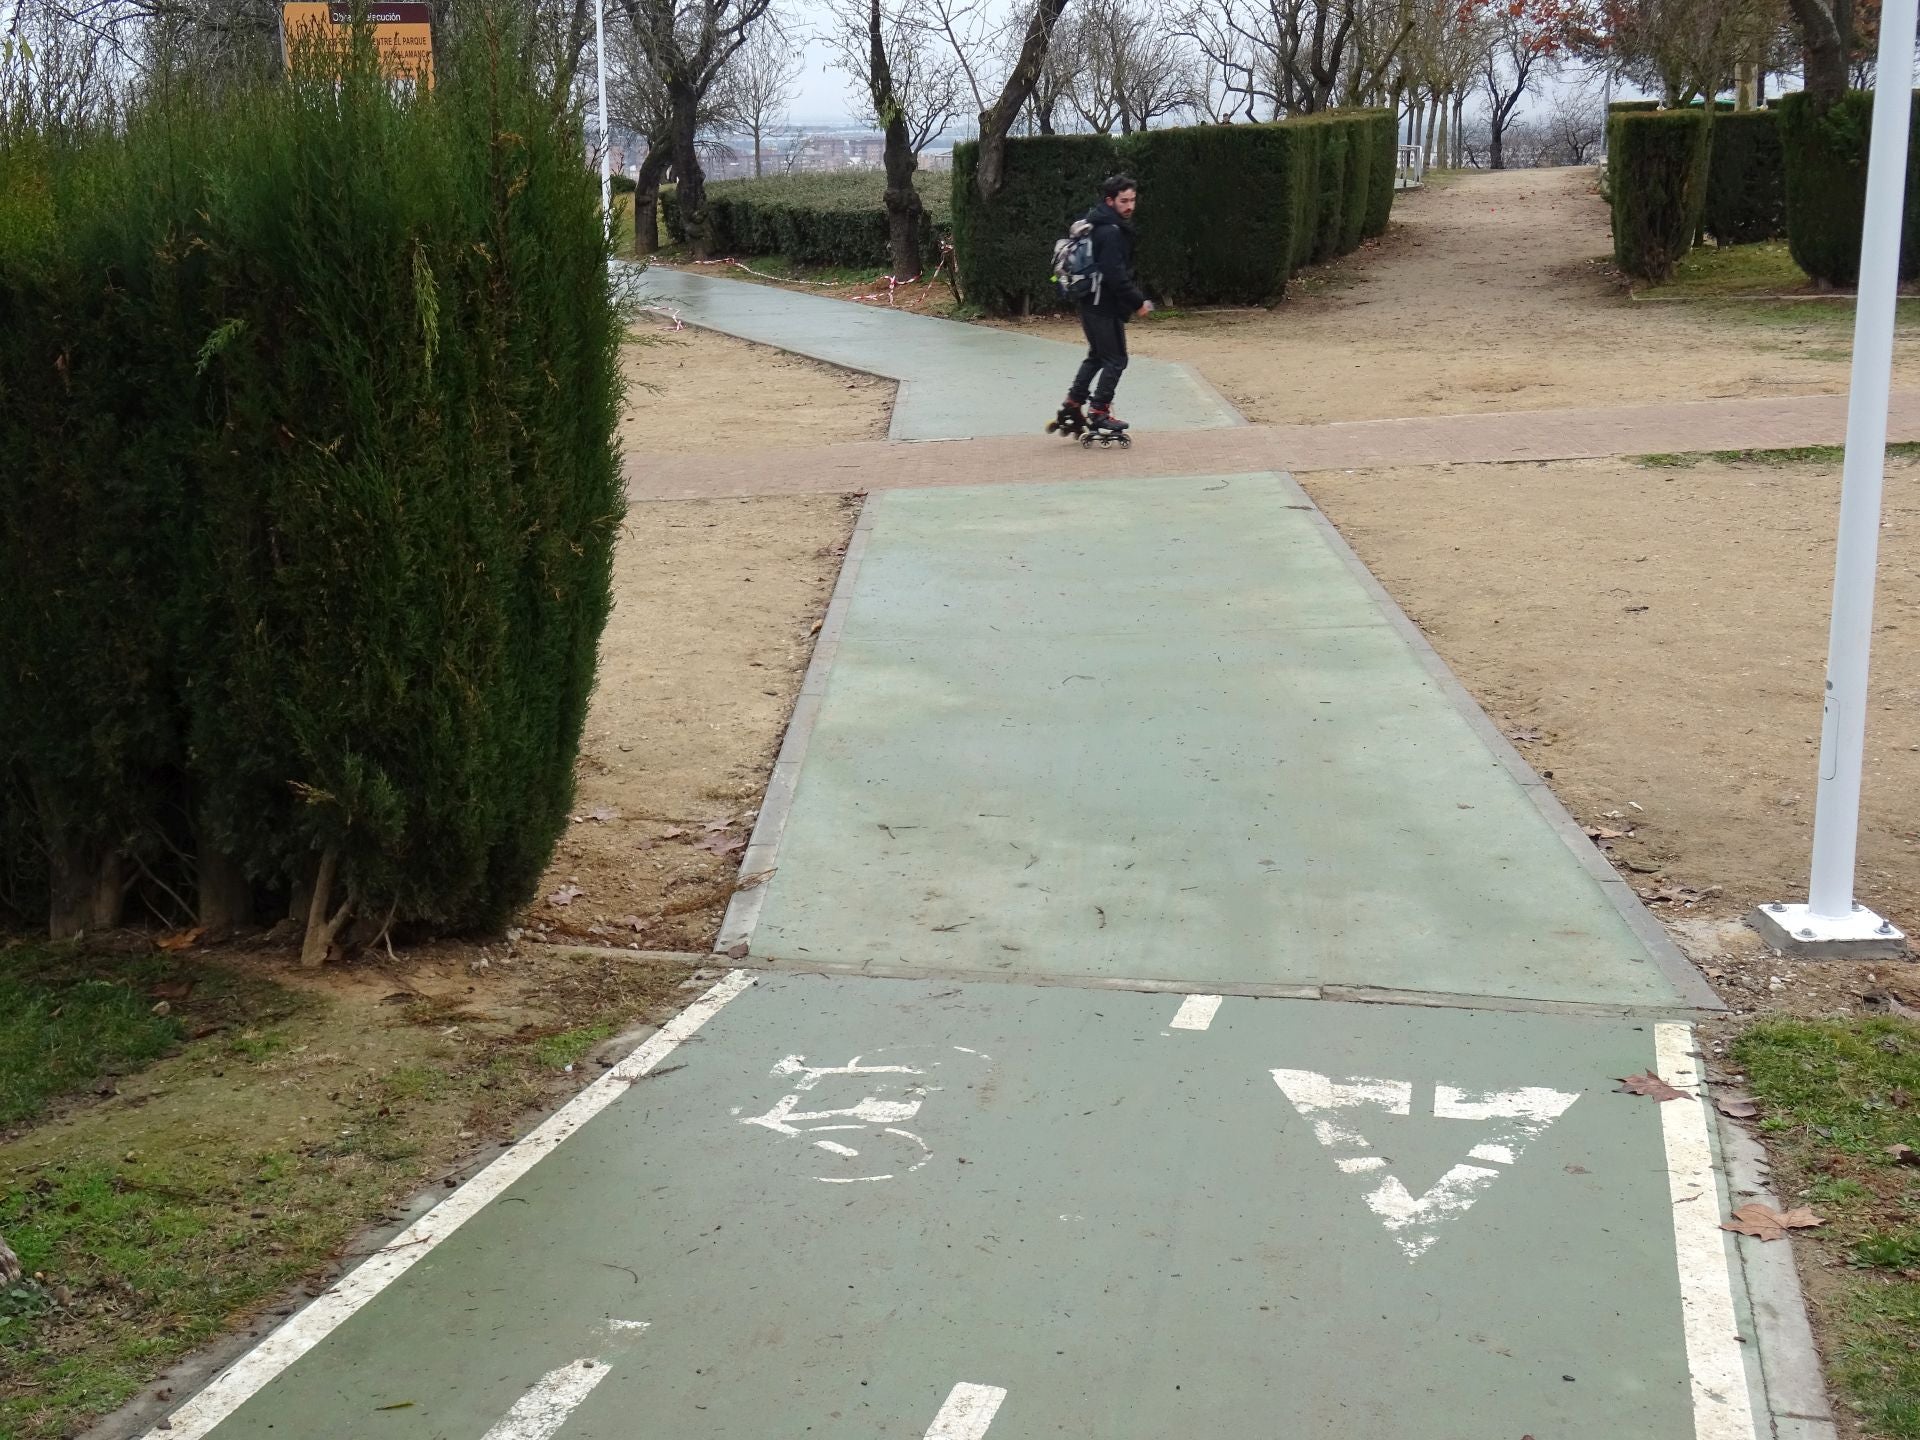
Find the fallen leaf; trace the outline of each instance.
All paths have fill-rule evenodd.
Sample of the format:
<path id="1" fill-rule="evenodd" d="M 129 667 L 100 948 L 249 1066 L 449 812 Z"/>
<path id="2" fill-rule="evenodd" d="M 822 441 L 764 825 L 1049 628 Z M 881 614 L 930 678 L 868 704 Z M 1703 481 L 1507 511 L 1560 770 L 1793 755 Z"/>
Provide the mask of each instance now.
<path id="1" fill-rule="evenodd" d="M 1582 1175 L 1591 1173 L 1586 1167 L 1576 1164 L 1569 1164 L 1564 1167 L 1565 1173 Z"/>
<path id="2" fill-rule="evenodd" d="M 1604 827 L 1589 827 L 1586 831 L 1587 836 L 1595 842 L 1630 837 L 1632 832 L 1616 830 Z"/>
<path id="3" fill-rule="evenodd" d="M 716 833 L 730 828 L 733 823 L 729 817 L 722 817 L 705 823 L 704 830 L 709 833 Z"/>
<path id="4" fill-rule="evenodd" d="M 172 1007 L 169 1001 L 161 1000 L 151 1007 L 150 1013 L 156 1016 L 164 1017 L 170 1015 Z"/>
<path id="5" fill-rule="evenodd" d="M 621 818 L 621 812 L 615 807 L 602 806 L 587 812 L 586 819 L 601 823 L 610 823 Z"/>
<path id="6" fill-rule="evenodd" d="M 619 923 L 634 933 L 641 933 L 646 928 L 643 920 L 636 915 L 630 914 L 621 918 Z"/>
<path id="7" fill-rule="evenodd" d="M 1537 730 L 1521 730 L 1508 733 L 1508 738 L 1517 743 L 1531 743 L 1538 742 L 1541 738 L 1541 733 Z"/>
<path id="8" fill-rule="evenodd" d="M 579 886 L 569 884 L 550 894 L 548 898 L 550 905 L 557 907 L 566 907 L 585 893 Z"/>
<path id="9" fill-rule="evenodd" d="M 810 636 L 818 635 L 821 631 L 824 621 L 816 620 L 812 625 L 809 631 Z"/>
<path id="10" fill-rule="evenodd" d="M 1621 1082 L 1615 1093 L 1628 1093 L 1654 1099 L 1661 1102 L 1686 1098 L 1686 1094 L 1649 1070 L 1644 1073 L 1627 1077 L 1619 1077 Z"/>
<path id="11" fill-rule="evenodd" d="M 1920 1152 L 1902 1142 L 1887 1147 L 1886 1153 L 1898 1164 L 1913 1167 L 1920 1167 Z"/>
<path id="12" fill-rule="evenodd" d="M 709 852 L 717 856 L 723 856 L 745 850 L 747 842 L 744 837 L 730 837 L 723 833 L 710 836 L 696 843 L 696 848 Z"/>
<path id="13" fill-rule="evenodd" d="M 1735 1093 L 1716 1095 L 1714 1104 L 1720 1113 L 1734 1119 L 1752 1119 L 1758 1114 L 1759 1107 L 1749 1096 Z"/>
<path id="14" fill-rule="evenodd" d="M 1758 1202 L 1751 1202 L 1738 1208 L 1720 1228 L 1734 1233 L 1747 1235 L 1765 1241 L 1781 1239 L 1792 1229 L 1817 1227 L 1826 1223 L 1807 1207 L 1801 1207 L 1782 1213 Z"/>
<path id="15" fill-rule="evenodd" d="M 736 892 L 749 890 L 757 888 L 765 884 L 775 872 L 776 866 L 742 878 L 736 887 Z"/>
<path id="16" fill-rule="evenodd" d="M 687 833 L 686 829 L 677 827 L 668 829 L 660 838 L 670 840 L 684 837 Z"/>
<path id="17" fill-rule="evenodd" d="M 196 927 L 163 937 L 156 942 L 159 949 L 172 952 L 190 948 L 200 940 L 204 933 L 204 927 Z"/>
<path id="18" fill-rule="evenodd" d="M 729 947 L 725 952 L 728 958 L 738 960 L 746 958 L 749 952 L 748 942 L 740 941 Z"/>

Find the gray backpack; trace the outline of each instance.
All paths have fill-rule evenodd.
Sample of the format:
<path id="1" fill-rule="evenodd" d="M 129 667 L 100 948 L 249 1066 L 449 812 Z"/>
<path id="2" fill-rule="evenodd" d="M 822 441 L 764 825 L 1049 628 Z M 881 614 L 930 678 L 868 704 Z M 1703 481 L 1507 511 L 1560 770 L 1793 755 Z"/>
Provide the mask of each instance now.
<path id="1" fill-rule="evenodd" d="M 1099 301 L 1102 278 L 1095 263 L 1093 239 L 1094 226 L 1082 217 L 1073 222 L 1066 236 L 1056 241 L 1054 248 L 1053 278 L 1063 298 L 1071 302 Z"/>

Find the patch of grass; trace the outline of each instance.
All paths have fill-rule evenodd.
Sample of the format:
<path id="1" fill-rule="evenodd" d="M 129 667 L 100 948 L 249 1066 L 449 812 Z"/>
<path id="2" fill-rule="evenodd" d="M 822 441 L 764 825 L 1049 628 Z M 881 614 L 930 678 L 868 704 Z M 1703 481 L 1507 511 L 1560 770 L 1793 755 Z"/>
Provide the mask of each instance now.
<path id="1" fill-rule="evenodd" d="M 62 1419 L 110 1411 L 146 1383 L 160 1365 L 217 1337 L 235 1314 L 243 1313 L 323 1266 L 376 1204 L 386 1175 L 367 1165 L 315 1167 L 287 1154 L 261 1154 L 231 1173 L 173 1159 L 49 1171 L 0 1200 L 0 1232 L 8 1235 L 29 1274 L 42 1270 L 51 1276 L 35 1307 L 0 1316 L 0 1362 L 33 1385 L 23 1393 L 0 1393 L 0 1434 L 34 1437 L 69 1434 Z"/>
<path id="2" fill-rule="evenodd" d="M 672 998 L 689 967 L 542 956 L 501 1002 L 468 994 L 399 1007 L 351 1003 L 308 991 L 290 994 L 243 971 L 220 982 L 209 968 L 180 966 L 198 985 L 172 1007 L 186 1034 L 121 1097 L 66 1111 L 0 1143 L 0 1227 L 37 1281 L 0 1294 L 0 1436 L 8 1440 L 65 1440 L 151 1383 L 169 1364 L 252 1316 L 297 1285 L 323 1282 L 354 1235 L 399 1199 L 437 1181 L 476 1147 L 507 1138 L 530 1108 L 546 1109 L 579 1081 L 555 1072 Z"/>
<path id="3" fill-rule="evenodd" d="M 575 1064 L 589 1051 L 614 1033 L 614 1026 L 609 1023 L 600 1023 L 567 1030 L 542 1037 L 533 1044 L 531 1055 L 536 1063 L 549 1068 L 563 1070 Z"/>
<path id="4" fill-rule="evenodd" d="M 1764 1107 L 1768 1143 L 1784 1201 L 1813 1203 L 1828 1225 L 1795 1241 L 1816 1247 L 1834 1279 L 1816 1293 L 1830 1380 L 1859 1418 L 1865 1433 L 1886 1440 L 1920 1440 L 1920 1232 L 1912 1223 L 1920 1211 L 1920 1169 L 1898 1163 L 1889 1147 L 1920 1146 L 1920 1026 L 1898 1017 L 1841 1021 L 1763 1020 L 1733 1044 L 1729 1058 L 1747 1074 L 1747 1088 Z"/>
<path id="5" fill-rule="evenodd" d="M 1648 291 L 1662 299 L 1727 297 L 1788 294 L 1807 289 L 1811 280 L 1793 259 L 1784 240 L 1723 247 L 1697 246 L 1679 263 L 1671 280 Z"/>
<path id="6" fill-rule="evenodd" d="M 0 949 L 0 1130 L 33 1119 L 55 1099 L 109 1075 L 127 1073 L 166 1053 L 182 1039 L 181 1023 L 169 1013 L 154 1014 L 153 988 L 172 979 L 173 965 L 149 956 L 131 960 L 94 956 L 60 947 L 21 945 Z"/>
<path id="7" fill-rule="evenodd" d="M 1725 323 L 1851 332 L 1855 309 L 1851 294 L 1820 296 L 1809 277 L 1794 263 L 1785 240 L 1725 247 L 1699 246 L 1683 259 L 1669 282 L 1636 290 L 1635 298 L 1642 303 L 1697 304 Z M 1920 327 L 1920 299 L 1903 299 L 1896 303 L 1896 328 Z M 1827 349 L 1803 352 L 1810 359 L 1848 359 L 1851 351 Z"/>
<path id="8" fill-rule="evenodd" d="M 1692 468 L 1706 461 L 1728 464 L 1746 464 L 1779 467 L 1814 464 L 1836 466 L 1844 461 L 1844 447 L 1835 445 L 1766 449 L 1730 450 L 1646 454 L 1633 457 L 1637 463 L 1646 468 L 1675 469 Z M 1920 458 L 1920 443 L 1900 442 L 1887 445 L 1886 452 L 1890 458 L 1909 459 Z"/>

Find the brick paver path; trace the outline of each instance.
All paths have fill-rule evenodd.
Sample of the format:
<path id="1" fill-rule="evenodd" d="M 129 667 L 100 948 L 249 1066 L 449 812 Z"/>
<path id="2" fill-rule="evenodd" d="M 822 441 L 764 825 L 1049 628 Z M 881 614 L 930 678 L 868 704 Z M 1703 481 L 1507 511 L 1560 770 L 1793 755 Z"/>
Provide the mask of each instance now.
<path id="1" fill-rule="evenodd" d="M 1045 434 L 949 441 L 848 443 L 801 450 L 728 455 L 627 456 L 628 495 L 637 501 L 852 492 L 978 483 L 1037 483 L 1092 476 L 1143 477 L 1166 472 L 1171 461 L 1184 473 L 1306 472 L 1320 470 L 1485 462 L 1540 461 L 1671 452 L 1782 448 L 1839 444 L 1844 438 L 1847 399 L 1843 394 L 1689 402 L 1649 406 L 1475 414 L 1292 426 L 1251 426 L 1173 433 L 1142 432 L 1132 450 L 1087 451 Z M 1920 391 L 1894 395 L 1889 426 L 1889 441 L 1920 441 Z"/>

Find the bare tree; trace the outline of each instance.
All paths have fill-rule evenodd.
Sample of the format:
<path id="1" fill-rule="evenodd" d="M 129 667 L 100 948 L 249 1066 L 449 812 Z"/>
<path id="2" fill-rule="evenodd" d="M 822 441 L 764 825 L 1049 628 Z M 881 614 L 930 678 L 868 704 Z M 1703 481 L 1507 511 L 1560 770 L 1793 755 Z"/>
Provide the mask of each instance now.
<path id="1" fill-rule="evenodd" d="M 1646 91 L 1659 93 L 1670 107 L 1721 93 L 1735 84 L 1743 66 L 1758 64 L 1778 51 L 1778 40 L 1788 21 L 1784 0 L 1610 0 L 1594 14 L 1582 17 L 1573 34 L 1574 48 Z"/>
<path id="2" fill-rule="evenodd" d="M 1566 45 L 1570 15 L 1558 0 L 1514 0 L 1493 12 L 1494 38 L 1481 63 L 1481 77 L 1488 102 L 1489 162 L 1492 169 L 1505 168 L 1504 136 L 1521 101 L 1533 91 L 1542 77 L 1556 66 Z"/>
<path id="3" fill-rule="evenodd" d="M 1194 55 L 1177 29 L 1137 0 L 1084 0 L 1083 7 L 1057 30 L 1052 50 L 1073 60 L 1067 97 L 1083 121 L 1099 133 L 1130 133 L 1150 127 L 1152 121 L 1192 105 L 1198 85 Z"/>
<path id="4" fill-rule="evenodd" d="M 1605 111 L 1600 101 L 1590 93 L 1561 93 L 1555 97 L 1545 123 L 1548 156 L 1554 163 L 1577 166 L 1591 163 L 1598 157 L 1605 129 Z"/>
<path id="5" fill-rule="evenodd" d="M 1012 65 L 991 104 L 980 108 L 978 146 L 974 183 L 980 198 L 990 201 L 1003 185 L 1006 143 L 1018 117 L 1027 104 L 1045 64 L 1054 33 L 1068 0 L 1032 0 Z M 984 100 L 979 75 L 970 68 L 967 73 L 977 104 Z"/>
<path id="6" fill-rule="evenodd" d="M 839 52 L 838 64 L 854 81 L 884 134 L 885 196 L 893 276 L 904 281 L 920 274 L 920 234 L 924 207 L 913 182 L 920 150 L 952 119 L 961 102 L 961 78 L 955 61 L 942 45 L 929 15 L 912 0 L 894 0 L 891 10 L 877 0 L 836 0 L 831 38 Z"/>
<path id="7" fill-rule="evenodd" d="M 1059 22 L 1053 39 L 1037 71 L 1022 117 L 1028 132 L 1046 135 L 1055 134 L 1062 106 L 1070 106 L 1069 93 L 1076 79 L 1079 45 L 1072 35 L 1076 16 L 1067 16 Z M 1002 68 L 1009 70 L 1016 62 L 1025 35 L 1010 27 L 1001 29 L 998 40 Z"/>
<path id="8" fill-rule="evenodd" d="M 698 152 L 700 133 L 717 111 L 717 83 L 769 9 L 772 0 L 619 0 L 630 34 L 664 100 L 666 132 L 678 188 L 679 208 L 696 258 L 708 258 L 711 247 L 705 200 L 705 175 Z"/>
<path id="9" fill-rule="evenodd" d="M 723 76 L 724 108 L 753 139 L 754 176 L 764 175 L 763 147 L 766 131 L 783 123 L 803 67 L 803 53 L 797 37 L 783 15 L 771 11 L 752 32 Z"/>

